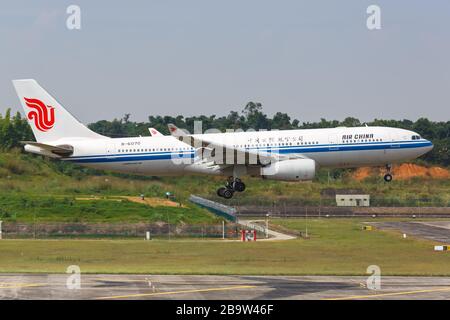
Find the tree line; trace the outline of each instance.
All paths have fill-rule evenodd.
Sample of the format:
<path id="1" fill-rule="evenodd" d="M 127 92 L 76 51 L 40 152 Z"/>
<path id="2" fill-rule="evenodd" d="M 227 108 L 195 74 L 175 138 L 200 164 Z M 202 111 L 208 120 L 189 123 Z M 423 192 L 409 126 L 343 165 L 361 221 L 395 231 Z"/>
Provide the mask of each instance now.
<path id="1" fill-rule="evenodd" d="M 203 115 L 190 117 L 178 116 L 149 116 L 147 122 L 140 122 L 130 121 L 130 114 L 125 114 L 122 119 L 102 120 L 87 125 L 90 129 L 100 134 L 112 137 L 149 136 L 148 128 L 153 127 L 164 134 L 169 134 L 167 124 L 172 123 L 181 128 L 187 129 L 190 133 L 194 131 L 194 121 L 202 121 L 202 130 L 217 129 L 224 131 L 228 129 L 241 129 L 245 131 L 249 129 L 257 130 L 331 128 L 340 126 L 353 127 L 362 126 L 366 124 L 370 126 L 383 126 L 396 127 L 415 131 L 425 138 L 432 141 L 435 148 L 423 158 L 427 162 L 450 167 L 450 121 L 431 121 L 426 118 L 421 118 L 415 121 L 407 120 L 388 120 L 376 119 L 370 122 L 363 123 L 358 118 L 348 117 L 342 121 L 321 119 L 317 122 L 301 122 L 297 119 L 293 119 L 286 113 L 278 112 L 271 117 L 264 113 L 261 104 L 256 102 L 249 102 L 240 112 L 232 111 L 227 115 L 218 117 L 214 115 L 208 116 Z M 19 113 L 11 117 L 11 111 L 7 110 L 4 116 L 0 115 L 0 148 L 7 150 L 21 145 L 19 141 L 34 140 L 31 130 L 26 121 Z"/>

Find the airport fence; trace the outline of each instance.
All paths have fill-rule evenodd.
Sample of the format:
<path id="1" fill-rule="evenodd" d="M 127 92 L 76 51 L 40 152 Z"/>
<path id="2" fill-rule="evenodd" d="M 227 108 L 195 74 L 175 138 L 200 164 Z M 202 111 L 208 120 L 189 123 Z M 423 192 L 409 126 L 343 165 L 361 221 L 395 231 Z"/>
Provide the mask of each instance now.
<path id="1" fill-rule="evenodd" d="M 198 205 L 207 209 L 217 215 L 229 221 L 236 222 L 236 210 L 234 207 L 230 206 L 214 201 L 194 195 L 191 195 L 189 198 L 190 201 Z"/>
<path id="2" fill-rule="evenodd" d="M 147 224 L 143 223 L 129 224 L 72 223 L 46 223 L 42 222 L 30 223 L 4 222 L 2 226 L 2 234 L 4 239 L 23 238 L 48 239 L 49 238 L 139 238 L 144 239 L 149 231 L 151 238 L 162 238 L 166 239 L 187 237 L 192 238 L 203 238 L 207 239 L 214 238 L 239 238 L 241 226 L 233 223 L 219 224 L 205 224 L 199 225 L 177 224 L 157 223 Z"/>
<path id="3" fill-rule="evenodd" d="M 354 217 L 395 217 L 430 218 L 450 218 L 450 207 L 333 207 L 311 206 L 297 206 L 289 205 L 278 207 L 268 206 L 249 205 L 237 207 L 237 215 L 239 219 L 245 219 L 245 217 L 264 217 L 268 214 L 272 217 L 282 218 L 301 217 L 317 217 L 321 218 L 335 217 L 339 218 Z"/>
<path id="4" fill-rule="evenodd" d="M 301 197 L 280 198 L 275 200 L 262 197 L 249 197 L 241 198 L 237 197 L 229 200 L 217 199 L 214 196 L 207 199 L 211 201 L 222 202 L 228 206 L 236 209 L 236 215 L 239 215 L 242 208 L 247 207 L 263 207 L 267 210 L 272 212 L 281 213 L 287 212 L 292 208 L 316 208 L 311 211 L 321 208 L 325 211 L 331 208 L 343 208 L 337 206 L 335 194 L 331 196 L 327 195 L 325 196 L 312 196 L 307 198 Z M 383 207 L 400 208 L 411 207 L 424 208 L 428 207 L 443 208 L 450 208 L 450 196 L 447 194 L 432 194 L 422 195 L 414 194 L 401 196 L 389 194 L 382 196 L 377 195 L 373 196 L 369 194 L 370 198 L 370 207 Z"/>

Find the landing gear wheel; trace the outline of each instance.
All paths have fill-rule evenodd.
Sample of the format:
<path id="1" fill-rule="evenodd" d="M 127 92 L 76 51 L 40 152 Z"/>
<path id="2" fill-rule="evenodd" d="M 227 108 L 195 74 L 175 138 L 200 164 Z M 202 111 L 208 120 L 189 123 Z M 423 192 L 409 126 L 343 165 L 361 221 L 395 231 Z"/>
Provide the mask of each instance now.
<path id="1" fill-rule="evenodd" d="M 234 178 L 233 176 L 229 176 L 227 180 L 225 187 L 222 187 L 217 190 L 217 195 L 226 199 L 229 199 L 233 197 L 234 192 L 243 192 L 246 188 L 245 184 L 238 178 Z"/>
<path id="2" fill-rule="evenodd" d="M 223 192 L 222 198 L 223 196 L 225 199 L 229 199 L 232 198 L 233 194 L 233 190 L 227 188 L 223 188 L 225 189 Z"/>
<path id="3" fill-rule="evenodd" d="M 237 180 L 235 181 L 234 181 L 232 185 L 234 190 L 238 192 L 242 192 L 245 191 L 246 186 L 245 185 L 243 182 Z"/>
<path id="4" fill-rule="evenodd" d="M 220 197 L 224 197 L 224 191 L 228 189 L 224 187 L 222 187 L 217 190 L 217 195 Z"/>
<path id="5" fill-rule="evenodd" d="M 391 182 L 393 178 L 391 174 L 389 173 L 388 173 L 384 175 L 384 180 L 387 182 Z"/>

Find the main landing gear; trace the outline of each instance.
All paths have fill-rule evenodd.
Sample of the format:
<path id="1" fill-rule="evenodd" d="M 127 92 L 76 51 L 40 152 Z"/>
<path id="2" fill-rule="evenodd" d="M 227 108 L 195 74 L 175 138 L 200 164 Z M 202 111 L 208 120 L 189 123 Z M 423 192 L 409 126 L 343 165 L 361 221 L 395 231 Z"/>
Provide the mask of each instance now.
<path id="1" fill-rule="evenodd" d="M 217 192 L 218 196 L 228 199 L 232 198 L 234 192 L 242 192 L 244 191 L 246 187 L 245 185 L 239 178 L 229 177 L 225 186 L 218 189 Z"/>
<path id="2" fill-rule="evenodd" d="M 384 176 L 385 183 L 386 182 L 391 182 L 393 178 L 392 173 L 391 175 L 391 170 L 392 166 L 388 164 L 387 166 L 386 164 L 386 168 L 387 172 Z"/>

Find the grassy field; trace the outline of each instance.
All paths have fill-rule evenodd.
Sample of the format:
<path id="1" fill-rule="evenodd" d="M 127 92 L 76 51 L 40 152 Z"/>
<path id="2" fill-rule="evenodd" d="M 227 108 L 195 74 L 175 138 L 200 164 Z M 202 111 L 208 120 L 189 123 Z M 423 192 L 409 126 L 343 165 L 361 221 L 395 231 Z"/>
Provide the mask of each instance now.
<path id="1" fill-rule="evenodd" d="M 198 176 L 194 177 L 167 177 L 161 178 L 111 175 L 107 173 L 93 171 L 63 164 L 33 155 L 16 152 L 0 153 L 0 194 L 14 199 L 44 197 L 63 197 L 98 196 L 136 196 L 143 193 L 148 197 L 163 197 L 166 191 L 170 191 L 175 195 L 176 200 L 185 204 L 190 194 L 196 194 L 212 198 L 221 201 L 225 201 L 216 196 L 216 189 L 224 184 L 225 178 L 221 177 Z M 284 182 L 246 178 L 247 190 L 235 196 L 232 200 L 226 202 L 232 205 L 286 203 L 295 203 L 307 205 L 335 205 L 333 197 L 326 199 L 320 194 L 326 189 L 358 189 L 362 192 L 370 194 L 372 205 L 404 206 L 450 206 L 450 179 L 438 180 L 422 178 L 417 178 L 409 180 L 395 180 L 387 185 L 381 178 L 370 178 L 363 181 L 357 181 L 344 171 L 335 178 L 328 179 L 328 172 L 322 169 L 312 183 Z M 0 198 L 0 208 L 5 203 Z M 335 176 L 332 171 L 331 177 Z"/>
<path id="2" fill-rule="evenodd" d="M 142 222 L 151 223 L 161 221 L 175 223 L 186 223 L 190 224 L 203 223 L 217 223 L 221 221 L 218 218 L 206 210 L 191 204 L 184 207 L 156 206 L 151 206 L 144 204 L 132 202 L 125 199 L 120 199 L 108 198 L 96 200 L 78 200 L 78 198 L 71 196 L 36 196 L 13 194 L 4 194 L 0 196 L 0 219 L 6 222 L 79 222 L 102 223 L 115 223 L 124 222 L 131 223 Z"/>
<path id="3" fill-rule="evenodd" d="M 174 240 L 170 241 L 158 240 L 149 241 L 125 240 L 8 240 L 0 241 L 0 272 L 65 272 L 68 265 L 77 264 L 84 273 L 139 273 L 162 274 L 250 274 L 259 275 L 266 274 L 319 275 L 364 275 L 369 264 L 379 265 L 383 275 L 450 275 L 450 254 L 434 252 L 432 242 L 410 238 L 402 239 L 398 233 L 375 231 L 361 231 L 362 221 L 350 219 L 316 219 L 308 221 L 308 231 L 311 239 L 298 239 L 289 241 L 245 243 L 228 241 L 188 240 Z M 271 222 L 297 230 L 305 230 L 305 220 L 277 220 Z"/>

